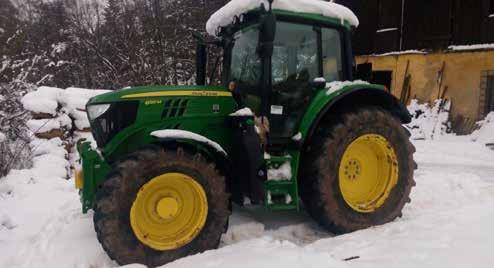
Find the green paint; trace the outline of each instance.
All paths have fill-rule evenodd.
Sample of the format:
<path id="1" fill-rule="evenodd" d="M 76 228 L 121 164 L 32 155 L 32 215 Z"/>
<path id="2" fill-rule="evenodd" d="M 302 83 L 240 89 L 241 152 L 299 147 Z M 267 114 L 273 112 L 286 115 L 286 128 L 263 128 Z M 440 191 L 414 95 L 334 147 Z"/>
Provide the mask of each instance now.
<path id="1" fill-rule="evenodd" d="M 83 142 L 77 148 L 81 158 L 84 177 L 83 189 L 80 191 L 83 212 L 85 213 L 93 207 L 94 198 L 98 187 L 104 180 L 106 176 L 110 170 L 110 166 L 95 150 L 91 149 L 90 142 Z"/>
<path id="2" fill-rule="evenodd" d="M 357 84 L 344 87 L 337 91 L 327 94 L 327 89 L 320 90 L 312 100 L 304 115 L 300 124 L 299 131 L 302 135 L 302 142 L 305 142 L 309 131 L 314 122 L 314 121 L 325 107 L 330 104 L 334 101 L 340 96 L 347 93 L 356 91 L 364 89 L 384 90 L 384 87 L 380 85 L 368 84 Z"/>

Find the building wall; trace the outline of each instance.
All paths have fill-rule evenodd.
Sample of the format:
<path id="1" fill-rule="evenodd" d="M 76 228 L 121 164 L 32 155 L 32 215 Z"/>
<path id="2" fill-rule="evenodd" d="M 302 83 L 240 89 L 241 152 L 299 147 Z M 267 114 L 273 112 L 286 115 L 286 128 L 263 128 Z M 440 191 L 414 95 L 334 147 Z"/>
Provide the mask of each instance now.
<path id="1" fill-rule="evenodd" d="M 459 134 L 469 133 L 473 130 L 476 121 L 484 116 L 485 82 L 481 80 L 485 77 L 486 71 L 494 71 L 494 50 L 488 51 L 452 52 L 443 52 L 424 54 L 408 54 L 381 56 L 356 56 L 357 64 L 366 63 L 372 63 L 374 71 L 392 71 L 391 92 L 399 98 L 403 87 L 406 67 L 409 61 L 408 72 L 411 76 L 411 83 L 410 98 L 416 98 L 423 102 L 433 102 L 439 95 L 438 74 L 442 68 L 444 62 L 444 69 L 441 91 L 447 86 L 448 88 L 444 97 L 452 101 L 451 118 L 454 130 Z"/>

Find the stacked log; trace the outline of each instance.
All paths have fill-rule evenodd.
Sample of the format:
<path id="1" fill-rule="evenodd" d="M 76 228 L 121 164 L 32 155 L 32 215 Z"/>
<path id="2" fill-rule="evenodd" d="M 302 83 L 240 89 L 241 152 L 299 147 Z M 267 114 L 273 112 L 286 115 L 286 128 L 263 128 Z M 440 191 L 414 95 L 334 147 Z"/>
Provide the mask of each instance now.
<path id="1" fill-rule="evenodd" d="M 58 88 L 41 86 L 35 91 L 27 94 L 23 97 L 22 102 L 25 109 L 30 111 L 32 119 L 28 120 L 27 125 L 32 133 L 33 139 L 38 144 L 44 140 L 46 141 L 56 139 L 60 139 L 67 153 L 65 157 L 75 163 L 78 157 L 74 152 L 74 146 L 80 138 L 92 139 L 91 138 L 89 121 L 86 114 L 85 105 L 91 97 L 107 92 L 106 90 L 94 90 L 75 88 L 62 89 Z"/>

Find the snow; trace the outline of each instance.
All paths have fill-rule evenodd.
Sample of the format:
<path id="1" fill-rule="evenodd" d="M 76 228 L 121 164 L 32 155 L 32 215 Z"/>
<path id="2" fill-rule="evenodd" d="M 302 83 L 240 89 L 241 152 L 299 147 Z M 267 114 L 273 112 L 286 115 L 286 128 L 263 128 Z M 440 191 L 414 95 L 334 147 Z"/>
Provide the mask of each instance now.
<path id="1" fill-rule="evenodd" d="M 378 57 L 389 56 L 401 55 L 412 54 L 427 54 L 427 52 L 419 50 L 405 50 L 403 51 L 396 51 L 380 54 L 376 54 L 373 56 L 380 56 Z"/>
<path id="2" fill-rule="evenodd" d="M 348 86 L 357 85 L 368 85 L 369 83 L 365 81 L 360 80 L 357 80 L 353 81 L 334 81 L 326 84 L 326 88 L 328 89 L 326 93 L 326 95 L 330 95 Z"/>
<path id="3" fill-rule="evenodd" d="M 67 44 L 63 42 L 61 42 L 59 43 L 50 45 L 52 46 L 52 50 L 51 55 L 53 57 L 55 57 L 57 53 L 58 54 L 65 52 L 67 48 Z"/>
<path id="4" fill-rule="evenodd" d="M 299 132 L 291 138 L 293 141 L 300 141 L 302 138 L 303 137 L 301 132 Z"/>
<path id="5" fill-rule="evenodd" d="M 292 202 L 292 198 L 291 195 L 287 194 L 285 196 L 285 204 L 290 204 Z"/>
<path id="6" fill-rule="evenodd" d="M 327 80 L 323 77 L 318 77 L 314 79 L 314 82 L 319 83 L 325 83 L 326 81 Z"/>
<path id="7" fill-rule="evenodd" d="M 74 119 L 74 123 L 77 129 L 82 130 L 89 128 L 90 126 L 85 109 L 86 104 L 89 100 L 91 98 L 95 96 L 109 92 L 109 90 L 95 90 L 71 87 L 61 91 L 60 97 L 58 101 L 63 106 L 63 110 L 67 113 Z"/>
<path id="8" fill-rule="evenodd" d="M 390 223 L 339 236 L 329 233 L 316 224 L 305 212 L 286 211 L 270 212 L 259 206 L 234 207 L 228 231 L 221 238 L 220 248 L 180 259 L 162 267 L 282 267 L 286 268 L 305 267 L 354 267 L 358 268 L 377 267 L 422 267 L 426 268 L 447 267 L 465 267 L 490 268 L 494 262 L 494 231 L 494 152 L 472 138 L 484 135 L 458 136 L 449 134 L 437 135 L 437 139 L 413 140 L 417 150 L 414 156 L 419 166 L 415 173 L 416 185 L 411 194 L 412 202 L 404 207 L 403 217 Z M 92 220 L 92 212 L 82 215 L 80 201 L 72 179 L 66 180 L 69 175 L 69 164 L 62 140 L 56 138 L 48 141 L 35 139 L 30 145 L 33 149 L 34 165 L 32 169 L 14 170 L 0 180 L 0 267 L 117 267 L 116 263 L 110 260 L 97 241 Z M 482 123 L 481 130 L 492 123 L 490 114 Z M 145 266 L 134 264 L 124 267 L 131 268 L 140 268 Z"/>
<path id="9" fill-rule="evenodd" d="M 484 144 L 490 144 L 494 143 L 494 112 L 491 112 L 486 116 L 484 120 L 478 122 L 477 124 L 479 128 L 471 134 L 472 140 Z"/>
<path id="10" fill-rule="evenodd" d="M 481 44 L 465 45 L 449 46 L 448 49 L 454 51 L 464 51 L 475 50 L 479 50 L 494 49 L 494 43 L 492 44 Z"/>
<path id="11" fill-rule="evenodd" d="M 292 177 L 292 171 L 290 162 L 286 162 L 277 168 L 270 168 L 269 167 L 267 176 L 269 181 L 277 181 L 290 180 Z"/>
<path id="12" fill-rule="evenodd" d="M 180 267 L 196 267 L 202 263 L 201 267 L 236 267 L 240 268 L 255 267 L 319 267 L 323 268 L 332 267 L 346 267 L 339 261 L 334 259 L 329 253 L 314 251 L 308 248 L 302 248 L 289 241 L 277 240 L 270 237 L 263 237 L 261 238 L 243 241 L 225 248 L 220 251 L 210 251 L 194 256 L 194 258 L 185 258 L 174 262 L 166 266 L 167 268 Z"/>
<path id="13" fill-rule="evenodd" d="M 36 91 L 26 94 L 21 100 L 25 109 L 37 113 L 45 113 L 56 117 L 58 110 L 69 115 L 74 119 L 74 123 L 77 129 L 82 130 L 89 128 L 89 122 L 85 110 L 85 106 L 89 99 L 95 96 L 109 92 L 109 90 L 97 90 L 69 87 L 71 88 L 64 89 L 41 86 Z M 33 127 L 30 129 L 36 129 L 45 123 L 48 125 L 43 129 L 48 131 L 52 129 L 61 128 L 57 126 L 57 122 L 34 121 L 29 124 Z M 65 118 L 62 121 L 56 120 L 62 122 L 62 126 L 67 126 L 63 124 Z M 39 131 L 43 133 L 47 131 Z"/>
<path id="14" fill-rule="evenodd" d="M 43 113 L 50 114 L 54 116 L 57 112 L 58 104 L 57 100 L 61 92 L 59 88 L 41 86 L 36 91 L 26 94 L 21 100 L 22 104 L 25 109 L 36 113 Z"/>
<path id="15" fill-rule="evenodd" d="M 153 136 L 157 138 L 168 139 L 185 139 L 194 140 L 198 142 L 207 144 L 213 147 L 216 151 L 221 153 L 225 155 L 227 155 L 226 151 L 217 143 L 201 135 L 192 132 L 181 130 L 177 130 L 168 129 L 164 130 L 160 130 L 151 132 L 150 136 Z"/>
<path id="16" fill-rule="evenodd" d="M 254 116 L 254 114 L 250 108 L 245 108 L 238 110 L 235 112 L 230 114 L 230 116 L 235 117 L 250 116 Z"/>
<path id="17" fill-rule="evenodd" d="M 341 20 L 342 25 L 344 21 L 355 27 L 359 25 L 358 19 L 351 10 L 341 5 L 335 3 L 318 0 L 275 0 L 273 3 L 273 9 L 317 14 Z M 213 14 L 206 23 L 206 30 L 210 35 L 215 36 L 219 28 L 226 26 L 232 23 L 234 18 L 249 11 L 260 7 L 261 3 L 264 3 L 266 9 L 269 5 L 266 0 L 232 0 Z"/>
<path id="18" fill-rule="evenodd" d="M 31 132 L 36 133 L 43 133 L 48 132 L 52 130 L 64 128 L 67 129 L 71 129 L 72 125 L 72 121 L 69 116 L 65 115 L 67 114 L 63 114 L 56 118 L 44 119 L 34 119 L 28 120 L 26 124 Z"/>
<path id="19" fill-rule="evenodd" d="M 380 33 L 392 31 L 396 31 L 399 29 L 397 28 L 383 28 L 385 29 L 380 29 L 376 31 L 376 33 Z"/>
<path id="20" fill-rule="evenodd" d="M 64 90 L 63 89 L 59 99 L 63 106 L 73 110 L 76 109 L 83 111 L 85 110 L 86 103 L 90 100 L 89 99 L 95 96 L 109 92 L 109 90 L 97 90 L 78 88 L 70 87 Z"/>
<path id="21" fill-rule="evenodd" d="M 448 132 L 450 127 L 449 118 L 449 111 L 451 106 L 451 102 L 447 101 L 442 104 L 440 100 L 436 100 L 433 107 L 426 103 L 420 104 L 417 99 L 413 99 L 408 107 L 409 112 L 412 116 L 412 122 L 405 126 L 410 130 L 412 139 L 423 139 L 421 140 L 439 138 L 443 136 Z"/>

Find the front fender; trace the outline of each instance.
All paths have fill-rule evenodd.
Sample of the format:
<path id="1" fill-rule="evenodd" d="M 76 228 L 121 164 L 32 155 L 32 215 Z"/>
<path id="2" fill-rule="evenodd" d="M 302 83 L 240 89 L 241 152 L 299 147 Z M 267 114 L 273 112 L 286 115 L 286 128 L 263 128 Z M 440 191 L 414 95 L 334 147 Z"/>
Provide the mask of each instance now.
<path id="1" fill-rule="evenodd" d="M 326 89 L 318 92 L 304 115 L 300 124 L 299 131 L 303 137 L 302 142 L 304 143 L 311 138 L 315 130 L 323 118 L 328 115 L 341 113 L 353 109 L 364 106 L 378 106 L 390 112 L 405 124 L 411 122 L 411 117 L 407 109 L 396 97 L 384 90 L 383 86 L 371 84 L 352 84 L 344 86 L 337 90 Z"/>
<path id="2" fill-rule="evenodd" d="M 151 132 L 150 137 L 154 140 L 153 143 L 161 145 L 165 147 L 172 148 L 180 146 L 187 150 L 198 152 L 200 152 L 206 157 L 210 159 L 227 179 L 228 183 L 231 183 L 230 179 L 232 163 L 228 153 L 222 148 L 220 144 L 199 134 L 183 130 L 164 129 Z"/>

